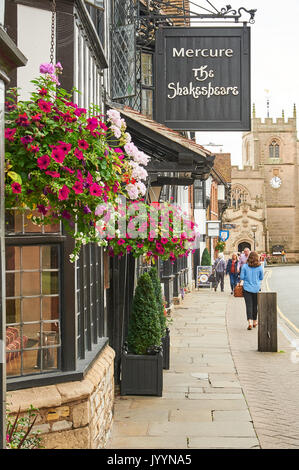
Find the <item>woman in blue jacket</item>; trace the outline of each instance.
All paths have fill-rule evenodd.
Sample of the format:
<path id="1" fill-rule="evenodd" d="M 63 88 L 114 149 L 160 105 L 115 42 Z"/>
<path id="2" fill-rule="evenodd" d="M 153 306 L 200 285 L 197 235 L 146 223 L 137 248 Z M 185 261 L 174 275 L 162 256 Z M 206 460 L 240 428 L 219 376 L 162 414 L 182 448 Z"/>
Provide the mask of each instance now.
<path id="1" fill-rule="evenodd" d="M 240 280 L 244 281 L 243 286 L 243 291 L 246 307 L 246 311 L 248 323 L 248 330 L 251 330 L 252 328 L 257 326 L 257 295 L 260 289 L 261 282 L 264 276 L 263 268 L 260 263 L 258 254 L 255 252 L 251 252 L 245 265 L 243 265 L 240 276 Z"/>

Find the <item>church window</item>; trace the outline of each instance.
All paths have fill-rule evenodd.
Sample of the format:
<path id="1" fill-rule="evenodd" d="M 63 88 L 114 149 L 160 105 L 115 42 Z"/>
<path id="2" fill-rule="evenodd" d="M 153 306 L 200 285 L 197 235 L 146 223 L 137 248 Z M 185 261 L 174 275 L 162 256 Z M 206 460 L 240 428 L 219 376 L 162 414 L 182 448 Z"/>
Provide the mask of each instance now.
<path id="1" fill-rule="evenodd" d="M 231 194 L 231 207 L 235 209 L 239 209 L 240 205 L 248 201 L 249 195 L 248 191 L 244 188 L 238 187 L 236 187 L 232 189 Z"/>
<path id="2" fill-rule="evenodd" d="M 279 143 L 275 140 L 273 140 L 270 145 L 269 148 L 269 156 L 270 158 L 274 158 L 278 159 L 280 156 L 280 152 Z"/>

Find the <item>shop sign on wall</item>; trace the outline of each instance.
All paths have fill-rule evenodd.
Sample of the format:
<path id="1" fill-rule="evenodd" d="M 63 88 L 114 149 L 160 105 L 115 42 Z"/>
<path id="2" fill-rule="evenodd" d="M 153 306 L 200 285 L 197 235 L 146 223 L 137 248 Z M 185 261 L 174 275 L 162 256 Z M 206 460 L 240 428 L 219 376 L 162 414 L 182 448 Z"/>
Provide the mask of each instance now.
<path id="1" fill-rule="evenodd" d="M 233 131 L 250 130 L 250 27 L 184 27 L 160 28 L 156 34 L 156 59 L 155 66 L 156 76 L 155 80 L 156 96 L 156 120 L 175 130 L 206 130 L 213 131 L 220 130 Z"/>

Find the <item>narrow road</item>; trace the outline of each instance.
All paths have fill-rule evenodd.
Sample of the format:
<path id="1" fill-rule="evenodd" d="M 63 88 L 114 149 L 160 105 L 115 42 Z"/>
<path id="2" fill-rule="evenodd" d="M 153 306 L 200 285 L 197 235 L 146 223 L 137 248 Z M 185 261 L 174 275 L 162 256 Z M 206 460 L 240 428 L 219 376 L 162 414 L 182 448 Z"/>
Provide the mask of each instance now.
<path id="1" fill-rule="evenodd" d="M 277 301 L 279 309 L 279 313 L 283 315 L 288 320 L 288 324 L 295 333 L 299 334 L 299 294 L 298 296 L 299 288 L 299 265 L 294 265 L 290 266 L 286 266 L 269 268 L 268 285 L 271 291 L 277 291 Z"/>

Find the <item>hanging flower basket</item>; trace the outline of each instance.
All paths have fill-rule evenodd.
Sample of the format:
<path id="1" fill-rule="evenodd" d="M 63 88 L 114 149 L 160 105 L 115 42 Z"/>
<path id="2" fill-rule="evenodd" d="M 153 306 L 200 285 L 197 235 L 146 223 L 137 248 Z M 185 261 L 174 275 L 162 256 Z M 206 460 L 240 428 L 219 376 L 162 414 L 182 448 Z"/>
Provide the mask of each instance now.
<path id="1" fill-rule="evenodd" d="M 58 75 L 62 70 L 61 64 L 42 64 L 40 68 L 41 76 L 32 82 L 36 88 L 29 101 L 18 101 L 18 89 L 10 89 L 6 108 L 6 127 L 5 131 L 6 145 L 5 190 L 6 208 L 21 211 L 30 211 L 29 217 L 35 225 L 57 224 L 60 220 L 68 232 L 76 241 L 74 250 L 70 258 L 72 262 L 78 258 L 81 246 L 92 241 L 106 246 L 107 241 L 99 237 L 97 226 L 103 216 L 97 209 L 98 205 L 110 203 L 115 206 L 119 194 L 128 199 L 138 199 L 145 194 L 146 188 L 143 182 L 148 175 L 144 167 L 148 163 L 149 157 L 137 149 L 126 130 L 126 124 L 116 110 L 110 110 L 105 117 L 99 108 L 93 104 L 89 109 L 79 108 L 72 100 L 72 94 L 59 87 Z"/>
<path id="2" fill-rule="evenodd" d="M 226 244 L 224 241 L 218 241 L 215 247 L 215 251 L 223 252 L 225 248 Z"/>
<path id="3" fill-rule="evenodd" d="M 138 201 L 136 201 L 126 206 L 126 215 L 123 210 L 118 211 L 118 216 L 124 217 L 126 222 L 126 231 L 121 235 L 117 229 L 112 237 L 106 234 L 106 238 L 108 245 L 108 249 L 110 256 L 122 256 L 130 252 L 134 257 L 144 256 L 147 262 L 154 261 L 158 259 L 174 261 L 178 258 L 186 256 L 193 250 L 193 244 L 197 235 L 196 224 L 187 217 L 178 207 L 165 203 L 161 204 L 155 203 L 151 205 Z"/>

